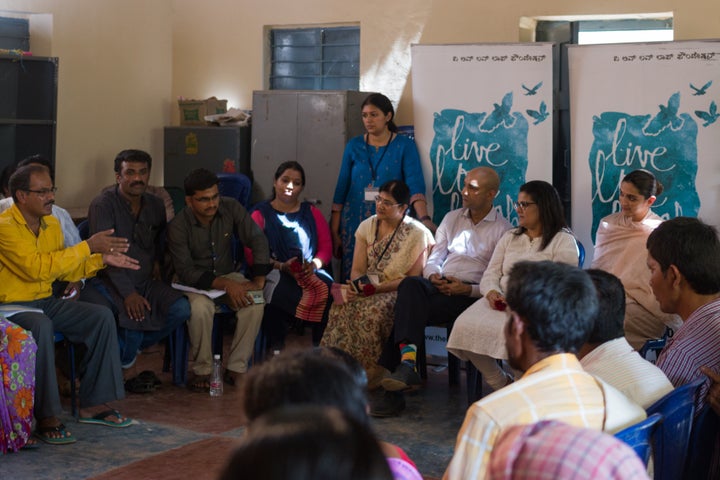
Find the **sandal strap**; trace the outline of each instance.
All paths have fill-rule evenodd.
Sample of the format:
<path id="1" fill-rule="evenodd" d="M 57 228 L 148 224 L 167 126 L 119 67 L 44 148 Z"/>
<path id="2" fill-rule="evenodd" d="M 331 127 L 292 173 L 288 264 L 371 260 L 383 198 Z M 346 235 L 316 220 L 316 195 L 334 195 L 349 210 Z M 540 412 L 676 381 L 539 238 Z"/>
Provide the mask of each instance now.
<path id="1" fill-rule="evenodd" d="M 37 432 L 42 434 L 47 433 L 65 433 L 66 427 L 63 423 L 61 423 L 55 426 L 37 426 L 36 429 Z"/>

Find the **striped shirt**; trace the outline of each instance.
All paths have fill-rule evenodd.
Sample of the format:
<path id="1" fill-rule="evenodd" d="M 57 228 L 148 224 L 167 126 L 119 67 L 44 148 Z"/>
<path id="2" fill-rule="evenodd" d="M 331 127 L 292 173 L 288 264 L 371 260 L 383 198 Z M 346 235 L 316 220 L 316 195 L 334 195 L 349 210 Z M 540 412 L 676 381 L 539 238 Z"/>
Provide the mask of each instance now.
<path id="1" fill-rule="evenodd" d="M 546 419 L 558 420 L 571 425 L 602 430 L 606 423 L 612 423 L 614 431 L 644 418 L 644 411 L 636 405 L 631 403 L 615 390 L 600 383 L 583 370 L 574 354 L 556 354 L 541 360 L 528 369 L 521 379 L 482 399 L 471 406 L 459 433 L 454 455 L 443 478 L 450 479 L 483 479 L 485 475 L 490 454 L 501 430 L 510 425 L 534 423 Z M 611 397 L 616 407 L 612 419 L 605 420 L 606 413 L 610 418 L 610 401 L 607 409 L 604 396 Z M 612 394 L 606 393 L 605 388 L 613 390 Z"/>
<path id="2" fill-rule="evenodd" d="M 706 365 L 720 374 L 720 298 L 702 306 L 693 312 L 684 322 L 681 328 L 671 337 L 659 356 L 656 365 L 663 370 L 672 384 L 676 387 L 689 383 L 702 375 L 699 368 Z M 698 412 L 705 404 L 710 382 L 705 382 L 701 387 L 696 406 Z"/>

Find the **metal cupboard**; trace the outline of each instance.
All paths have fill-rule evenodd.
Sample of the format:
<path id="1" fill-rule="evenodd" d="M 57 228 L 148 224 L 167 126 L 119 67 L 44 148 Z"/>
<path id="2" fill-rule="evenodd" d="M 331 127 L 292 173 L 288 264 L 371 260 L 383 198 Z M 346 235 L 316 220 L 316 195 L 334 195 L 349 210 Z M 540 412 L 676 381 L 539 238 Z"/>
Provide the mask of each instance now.
<path id="1" fill-rule="evenodd" d="M 333 195 L 345 145 L 349 139 L 365 132 L 361 117 L 361 103 L 369 93 L 354 91 L 323 91 L 274 90 L 253 92 L 253 106 L 251 163 L 254 176 L 252 201 L 256 202 L 269 198 L 272 192 L 273 178 L 276 168 L 283 162 L 296 159 L 305 169 L 307 185 L 303 193 L 304 200 L 316 201 L 319 209 L 329 218 Z"/>
<path id="2" fill-rule="evenodd" d="M 237 172 L 245 174 L 252 179 L 252 173 L 250 169 L 250 127 L 230 126 L 179 126 L 179 127 L 164 127 L 164 185 L 182 187 L 186 176 L 192 170 L 203 167 L 215 173 L 230 172 Z"/>

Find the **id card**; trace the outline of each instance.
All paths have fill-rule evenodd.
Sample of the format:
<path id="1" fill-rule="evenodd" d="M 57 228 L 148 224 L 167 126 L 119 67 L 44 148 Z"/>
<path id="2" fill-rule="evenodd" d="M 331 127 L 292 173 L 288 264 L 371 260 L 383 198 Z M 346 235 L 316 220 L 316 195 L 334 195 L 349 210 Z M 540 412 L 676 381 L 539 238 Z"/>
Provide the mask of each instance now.
<path id="1" fill-rule="evenodd" d="M 379 189 L 376 187 L 366 187 L 364 190 L 364 200 L 367 202 L 375 202 L 375 198 L 379 193 Z"/>

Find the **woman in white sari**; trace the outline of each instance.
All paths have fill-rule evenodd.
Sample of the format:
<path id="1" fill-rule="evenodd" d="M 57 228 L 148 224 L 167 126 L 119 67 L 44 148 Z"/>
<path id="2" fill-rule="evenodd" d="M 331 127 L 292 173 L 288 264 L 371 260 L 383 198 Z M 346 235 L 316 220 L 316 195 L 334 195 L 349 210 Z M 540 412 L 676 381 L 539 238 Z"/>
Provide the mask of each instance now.
<path id="1" fill-rule="evenodd" d="M 651 207 L 663 190 L 662 184 L 647 170 L 635 170 L 625 176 L 620 185 L 619 203 L 621 210 L 602 219 L 598 227 L 592 267 L 612 273 L 622 281 L 626 294 L 625 335 L 628 341 L 636 350 L 642 347 L 646 340 L 662 337 L 666 326 L 676 330 L 682 323 L 678 316 L 662 312 L 649 284 L 650 272 L 646 264 L 647 255 L 646 242 L 649 235 L 664 219 L 652 212 Z"/>
<path id="2" fill-rule="evenodd" d="M 552 185 L 543 181 L 531 181 L 521 186 L 515 208 L 518 213 L 518 228 L 508 231 L 498 242 L 488 266 L 483 275 L 479 287 L 484 296 L 469 307 L 456 319 L 446 349 L 462 360 L 470 360 L 482 374 L 486 382 L 496 391 L 512 381 L 512 376 L 499 367 L 496 359 L 507 359 L 504 334 L 506 320 L 504 294 L 510 271 L 515 263 L 523 260 L 536 261 L 548 260 L 573 265 L 578 265 L 578 249 L 574 236 L 567 231 L 560 197 Z"/>

